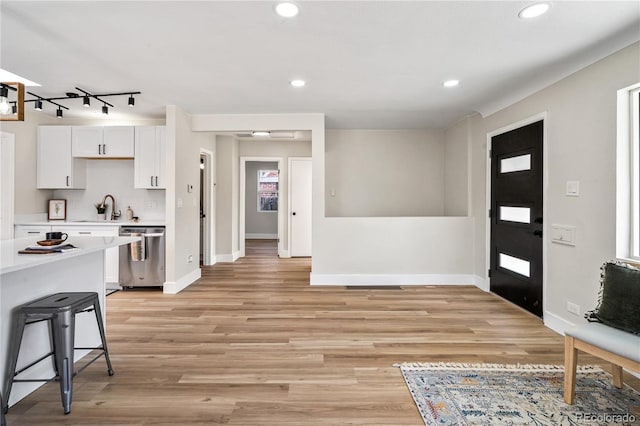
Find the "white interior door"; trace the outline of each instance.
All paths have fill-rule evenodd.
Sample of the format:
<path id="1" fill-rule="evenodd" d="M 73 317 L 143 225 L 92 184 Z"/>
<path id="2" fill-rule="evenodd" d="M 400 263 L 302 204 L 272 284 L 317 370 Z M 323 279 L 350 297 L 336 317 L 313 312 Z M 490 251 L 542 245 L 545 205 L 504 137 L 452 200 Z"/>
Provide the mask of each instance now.
<path id="1" fill-rule="evenodd" d="M 291 257 L 300 257 L 311 256 L 312 226 L 312 163 L 311 158 L 289 158 L 289 203 L 290 233 L 289 237 L 290 247 L 289 245 Z"/>

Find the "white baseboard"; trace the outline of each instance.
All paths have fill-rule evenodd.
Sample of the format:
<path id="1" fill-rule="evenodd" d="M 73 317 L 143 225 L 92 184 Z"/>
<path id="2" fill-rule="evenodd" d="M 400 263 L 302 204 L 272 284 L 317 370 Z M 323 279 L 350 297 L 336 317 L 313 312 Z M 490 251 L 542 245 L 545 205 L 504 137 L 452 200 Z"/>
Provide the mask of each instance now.
<path id="1" fill-rule="evenodd" d="M 271 240 L 276 239 L 278 238 L 278 234 L 273 234 L 253 233 L 246 233 L 245 235 L 245 239 L 266 239 Z"/>
<path id="2" fill-rule="evenodd" d="M 201 278 L 201 270 L 202 269 L 198 268 L 185 275 L 175 282 L 165 282 L 163 286 L 163 294 L 176 294 L 196 281 Z"/>
<path id="3" fill-rule="evenodd" d="M 278 256 L 281 258 L 289 258 L 291 257 L 288 250 L 279 250 L 278 252 Z"/>
<path id="4" fill-rule="evenodd" d="M 566 329 L 567 329 L 576 325 L 570 322 L 559 316 L 548 311 L 545 311 L 543 321 L 544 319 L 544 325 L 559 334 L 564 335 Z"/>
<path id="5" fill-rule="evenodd" d="M 337 286 L 354 286 L 358 285 L 373 286 L 401 285 L 405 286 L 414 285 L 474 285 L 474 275 L 458 274 L 318 274 L 310 273 L 310 285 Z"/>
<path id="6" fill-rule="evenodd" d="M 240 251 L 236 251 L 231 254 L 219 254 L 215 257 L 217 262 L 226 263 L 232 263 L 234 262 L 242 256 L 240 256 L 241 252 Z"/>
<path id="7" fill-rule="evenodd" d="M 490 292 L 489 281 L 477 275 L 473 275 L 474 283 L 475 286 L 482 290 L 486 292 Z"/>

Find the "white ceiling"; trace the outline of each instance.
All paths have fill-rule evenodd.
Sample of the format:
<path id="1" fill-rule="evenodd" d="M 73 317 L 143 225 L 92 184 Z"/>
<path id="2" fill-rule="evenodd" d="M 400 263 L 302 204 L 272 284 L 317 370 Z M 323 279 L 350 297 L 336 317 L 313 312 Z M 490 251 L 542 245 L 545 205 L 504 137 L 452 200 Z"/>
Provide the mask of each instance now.
<path id="1" fill-rule="evenodd" d="M 529 1 L 298 1 L 301 13 L 289 21 L 274 14 L 274 1 L 0 1 L 1 44 L 0 67 L 42 84 L 31 90 L 42 96 L 60 96 L 77 86 L 95 93 L 140 90 L 134 110 L 126 107 L 127 97 L 114 98 L 110 118 L 164 117 L 164 105 L 176 105 L 191 114 L 224 113 L 325 113 L 328 128 L 415 128 L 444 127 L 473 112 L 490 114 L 629 44 L 640 39 L 640 1 L 553 1 L 550 13 L 525 22 L 516 15 Z M 452 77 L 461 80 L 460 87 L 445 90 L 441 82 Z M 79 100 L 65 103 L 72 107 L 65 115 L 84 113 Z M 288 81 L 299 77 L 309 82 L 301 90 L 289 86 Z"/>

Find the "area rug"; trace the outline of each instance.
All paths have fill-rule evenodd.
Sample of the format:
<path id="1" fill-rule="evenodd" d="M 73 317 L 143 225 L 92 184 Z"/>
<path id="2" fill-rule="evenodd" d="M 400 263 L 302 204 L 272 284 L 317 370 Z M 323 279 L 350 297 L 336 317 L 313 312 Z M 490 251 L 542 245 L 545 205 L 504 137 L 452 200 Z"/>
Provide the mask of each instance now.
<path id="1" fill-rule="evenodd" d="M 574 405 L 567 405 L 563 399 L 564 371 L 563 366 L 545 365 L 454 364 L 437 363 L 433 364 L 407 363 L 398 365 L 426 425 L 581 425 L 640 424 L 640 393 L 625 385 L 621 390 L 611 385 L 611 376 L 598 367 L 590 366 L 579 366 L 576 381 L 576 396 Z"/>

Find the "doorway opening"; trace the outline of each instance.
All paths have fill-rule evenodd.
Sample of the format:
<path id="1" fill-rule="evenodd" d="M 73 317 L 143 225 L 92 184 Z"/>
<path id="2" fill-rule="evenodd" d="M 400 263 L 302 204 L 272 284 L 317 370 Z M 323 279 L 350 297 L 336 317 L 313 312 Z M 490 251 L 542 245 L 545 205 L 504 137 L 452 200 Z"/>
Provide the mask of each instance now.
<path id="1" fill-rule="evenodd" d="M 215 189 L 215 183 L 214 179 L 215 173 L 213 152 L 205 149 L 200 149 L 200 197 L 200 219 L 199 223 L 200 229 L 200 257 L 199 261 L 201 266 L 212 265 L 216 263 L 215 256 Z"/>
<path id="2" fill-rule="evenodd" d="M 276 157 L 241 157 L 240 208 L 240 256 L 244 257 L 246 253 L 246 240 L 269 240 L 276 243 L 277 248 L 274 254 L 281 255 L 281 242 L 283 211 L 281 200 L 281 182 L 282 158 Z"/>

